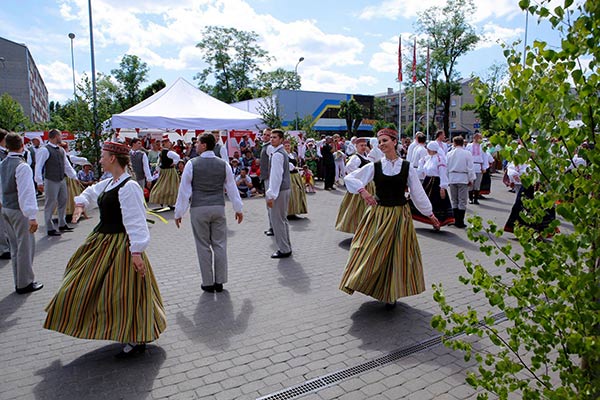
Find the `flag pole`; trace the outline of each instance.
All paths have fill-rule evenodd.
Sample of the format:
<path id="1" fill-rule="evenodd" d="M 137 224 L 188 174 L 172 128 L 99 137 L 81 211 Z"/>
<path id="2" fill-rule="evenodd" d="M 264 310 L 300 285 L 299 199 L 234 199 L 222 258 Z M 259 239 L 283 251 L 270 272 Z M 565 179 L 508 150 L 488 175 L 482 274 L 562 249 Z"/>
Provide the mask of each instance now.
<path id="1" fill-rule="evenodd" d="M 414 39 L 413 56 L 413 60 L 412 71 L 413 75 L 412 79 L 413 83 L 413 140 L 415 139 L 416 135 L 416 36 Z"/>
<path id="2" fill-rule="evenodd" d="M 430 61 L 430 51 L 429 44 L 428 42 L 427 49 L 427 56 L 426 79 L 426 132 L 427 141 L 429 141 L 429 132 L 430 126 L 429 119 L 430 113 L 429 115 L 430 99 L 429 87 Z"/>
<path id="3" fill-rule="evenodd" d="M 398 131 L 401 138 L 402 131 L 401 118 L 402 112 L 401 108 L 402 106 L 401 101 L 402 103 L 402 69 L 401 48 L 401 35 L 399 36 L 398 55 L 398 79 L 399 83 L 398 104 Z"/>

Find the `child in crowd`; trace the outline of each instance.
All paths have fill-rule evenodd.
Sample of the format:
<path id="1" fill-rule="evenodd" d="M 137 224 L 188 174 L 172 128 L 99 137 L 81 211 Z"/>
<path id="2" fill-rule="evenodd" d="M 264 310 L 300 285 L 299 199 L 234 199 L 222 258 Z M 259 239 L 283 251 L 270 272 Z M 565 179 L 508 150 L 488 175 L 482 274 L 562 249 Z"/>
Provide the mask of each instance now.
<path id="1" fill-rule="evenodd" d="M 311 171 L 308 167 L 308 165 L 304 165 L 302 168 L 302 177 L 303 175 L 306 191 L 308 193 L 316 193 L 314 182 L 313 175 Z"/>

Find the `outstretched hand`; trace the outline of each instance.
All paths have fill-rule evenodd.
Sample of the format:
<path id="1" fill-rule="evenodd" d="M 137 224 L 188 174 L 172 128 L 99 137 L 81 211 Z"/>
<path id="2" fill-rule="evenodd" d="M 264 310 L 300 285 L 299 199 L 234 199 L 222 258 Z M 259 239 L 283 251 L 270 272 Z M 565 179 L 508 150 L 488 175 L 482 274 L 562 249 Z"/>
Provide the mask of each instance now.
<path id="1" fill-rule="evenodd" d="M 235 215 L 235 217 L 239 225 L 243 220 L 243 213 L 241 212 L 236 212 Z"/>
<path id="2" fill-rule="evenodd" d="M 177 228 L 180 228 L 182 220 L 182 218 L 175 218 L 175 223 Z"/>

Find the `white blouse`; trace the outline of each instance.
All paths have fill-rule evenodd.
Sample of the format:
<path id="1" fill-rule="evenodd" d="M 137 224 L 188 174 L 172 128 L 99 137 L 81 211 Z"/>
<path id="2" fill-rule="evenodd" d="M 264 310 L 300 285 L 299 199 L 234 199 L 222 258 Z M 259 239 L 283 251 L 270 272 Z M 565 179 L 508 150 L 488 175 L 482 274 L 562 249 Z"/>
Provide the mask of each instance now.
<path id="1" fill-rule="evenodd" d="M 445 157 L 442 156 L 437 153 L 432 156 L 429 155 L 421 159 L 418 166 L 417 171 L 419 178 L 423 179 L 427 176 L 440 178 L 440 188 L 448 190 L 448 175 Z"/>
<path id="2" fill-rule="evenodd" d="M 411 199 L 416 208 L 424 215 L 428 216 L 432 214 L 432 207 L 430 201 L 427 196 L 418 177 L 417 172 L 414 168 L 409 168 L 408 180 L 407 184 L 410 192 Z M 374 180 L 374 163 L 370 163 L 346 176 L 344 180 L 347 190 L 351 193 L 356 194 L 370 182 Z M 402 160 L 399 158 L 394 162 L 389 161 L 386 157 L 381 160 L 383 174 L 387 176 L 393 176 L 399 174 L 401 170 Z"/>
<path id="3" fill-rule="evenodd" d="M 124 186 L 120 188 L 118 194 L 123 221 L 130 243 L 130 251 L 133 253 L 138 253 L 146 250 L 150 242 L 150 235 L 146 220 L 146 212 L 142 190 L 135 180 L 131 179 Z M 104 192 L 112 189 L 122 183 L 126 178 L 131 176 L 127 173 L 123 173 L 116 182 L 111 178 L 103 180 L 98 183 L 88 187 L 78 196 L 74 198 L 76 205 L 82 205 L 86 208 L 90 207 L 97 207 L 97 198 Z"/>
<path id="4" fill-rule="evenodd" d="M 350 158 L 346 164 L 346 173 L 349 174 L 353 172 L 359 168 L 361 163 L 361 159 L 358 154 L 353 154 Z M 362 157 L 368 160 L 367 156 Z"/>

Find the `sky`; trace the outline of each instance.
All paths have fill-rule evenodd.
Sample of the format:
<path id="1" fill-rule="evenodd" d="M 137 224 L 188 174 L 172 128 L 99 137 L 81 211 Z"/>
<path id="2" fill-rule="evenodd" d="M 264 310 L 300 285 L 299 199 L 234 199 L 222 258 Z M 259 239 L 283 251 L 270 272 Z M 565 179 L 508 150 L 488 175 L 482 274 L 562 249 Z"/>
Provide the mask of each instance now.
<path id="1" fill-rule="evenodd" d="M 303 90 L 363 94 L 381 93 L 392 87 L 396 90 L 398 35 L 402 36 L 404 58 L 410 57 L 409 47 L 416 32 L 415 22 L 420 12 L 431 7 L 442 7 L 446 0 L 319 0 L 91 0 L 92 8 L 96 71 L 110 74 L 126 53 L 136 55 L 149 65 L 149 75 L 144 87 L 161 77 L 168 85 L 181 76 L 194 84 L 193 76 L 206 67 L 201 52 L 195 45 L 202 39 L 202 30 L 209 25 L 225 26 L 258 33 L 260 37 L 259 43 L 274 59 L 267 65 L 260 65 L 265 72 L 281 67 L 293 71 L 300 57 L 305 57 L 298 67 Z M 49 91 L 50 100 L 64 102 L 72 97 L 73 90 L 69 33 L 74 33 L 74 57 L 76 80 L 91 72 L 88 0 L 2 0 L 0 11 L 0 36 L 28 47 Z M 482 39 L 474 50 L 459 59 L 457 68 L 462 77 L 485 75 L 492 64 L 504 62 L 501 43 L 510 44 L 525 37 L 525 13 L 518 8 L 518 0 L 474 0 L 477 10 L 469 19 Z M 547 25 L 530 16 L 526 41 L 543 40 L 554 46 L 559 46 L 560 38 Z"/>

